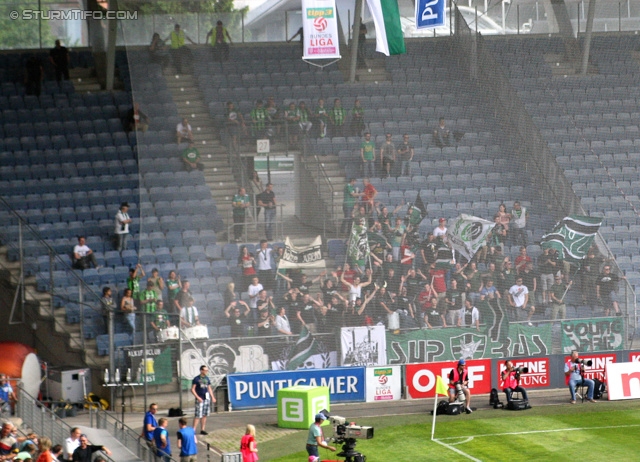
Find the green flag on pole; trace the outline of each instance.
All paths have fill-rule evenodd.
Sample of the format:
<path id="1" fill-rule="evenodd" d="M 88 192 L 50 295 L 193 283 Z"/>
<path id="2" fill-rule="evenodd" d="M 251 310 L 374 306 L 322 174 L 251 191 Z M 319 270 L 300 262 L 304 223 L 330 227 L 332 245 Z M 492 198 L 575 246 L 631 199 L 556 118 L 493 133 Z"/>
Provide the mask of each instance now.
<path id="1" fill-rule="evenodd" d="M 602 221 L 601 217 L 595 217 L 572 215 L 564 218 L 556 224 L 553 230 L 543 236 L 540 244 L 543 249 L 552 248 L 556 249 L 558 252 L 559 259 L 568 261 L 571 263 L 577 263 L 585 259 L 598 231 Z"/>

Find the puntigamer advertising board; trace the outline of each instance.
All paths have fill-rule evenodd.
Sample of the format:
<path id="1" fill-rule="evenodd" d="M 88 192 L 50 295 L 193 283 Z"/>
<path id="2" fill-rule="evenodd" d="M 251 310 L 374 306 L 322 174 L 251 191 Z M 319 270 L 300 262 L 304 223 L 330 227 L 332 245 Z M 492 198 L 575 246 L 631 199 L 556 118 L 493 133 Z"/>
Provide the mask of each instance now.
<path id="1" fill-rule="evenodd" d="M 351 367 L 347 368 L 309 369 L 303 370 L 240 374 L 231 374 L 227 376 L 229 391 L 229 399 L 233 409 L 246 409 L 270 407 L 277 407 L 277 393 L 279 389 L 298 385 L 319 386 L 325 386 L 329 388 L 331 403 L 365 401 L 365 367 Z"/>

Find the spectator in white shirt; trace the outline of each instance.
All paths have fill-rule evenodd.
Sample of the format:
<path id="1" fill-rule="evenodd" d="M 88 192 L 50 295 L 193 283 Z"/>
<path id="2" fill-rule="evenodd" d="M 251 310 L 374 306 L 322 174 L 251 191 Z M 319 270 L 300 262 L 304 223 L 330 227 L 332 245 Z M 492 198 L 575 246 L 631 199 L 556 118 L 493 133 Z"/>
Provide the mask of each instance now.
<path id="1" fill-rule="evenodd" d="M 200 324 L 198 315 L 198 311 L 194 304 L 194 299 L 189 297 L 189 306 L 183 307 L 181 309 L 180 315 L 180 319 L 182 327 L 191 327 Z"/>
<path id="2" fill-rule="evenodd" d="M 117 250 L 121 252 L 126 249 L 127 245 L 127 241 L 129 233 L 129 226 L 132 221 L 128 214 L 129 204 L 126 202 L 122 202 L 119 210 L 116 215 L 115 220 L 115 232 L 117 239 Z"/>
<path id="3" fill-rule="evenodd" d="M 477 331 L 480 330 L 479 324 L 479 320 L 480 316 L 479 311 L 473 304 L 470 298 L 467 298 L 464 303 L 464 307 L 460 310 L 458 318 L 458 327 L 475 327 Z"/>
<path id="4" fill-rule="evenodd" d="M 63 450 L 63 456 L 65 461 L 72 461 L 73 453 L 76 448 L 80 446 L 80 442 L 79 438 L 82 433 L 78 427 L 73 427 L 70 431 L 70 437 L 65 440 Z"/>
<path id="5" fill-rule="evenodd" d="M 193 137 L 192 128 L 189 123 L 187 118 L 183 118 L 181 122 L 177 125 L 176 130 L 177 144 L 181 143 L 182 139 L 186 139 L 188 142 L 193 143 Z"/>
<path id="6" fill-rule="evenodd" d="M 288 319 L 286 315 L 286 311 L 285 307 L 280 307 L 277 315 L 275 319 L 275 327 L 277 331 L 281 334 L 286 335 L 292 335 L 290 324 Z"/>
<path id="7" fill-rule="evenodd" d="M 86 238 L 83 236 L 78 236 L 78 244 L 74 247 L 73 252 L 73 267 L 82 270 L 90 268 L 91 264 L 94 268 L 99 268 L 95 255 L 91 249 L 86 245 Z"/>
<path id="8" fill-rule="evenodd" d="M 446 234 L 447 230 L 446 225 L 446 219 L 444 218 L 440 218 L 439 221 L 439 225 L 434 229 L 433 234 L 435 238 L 442 237 L 445 241 L 446 239 Z"/>

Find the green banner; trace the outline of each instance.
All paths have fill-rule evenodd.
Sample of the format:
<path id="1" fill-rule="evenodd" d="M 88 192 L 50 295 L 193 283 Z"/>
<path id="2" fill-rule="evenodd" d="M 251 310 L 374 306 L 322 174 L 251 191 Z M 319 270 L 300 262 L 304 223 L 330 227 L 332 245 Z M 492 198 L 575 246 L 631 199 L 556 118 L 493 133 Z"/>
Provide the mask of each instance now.
<path id="1" fill-rule="evenodd" d="M 499 316 L 487 319 L 486 327 L 479 331 L 471 328 L 422 329 L 395 335 L 390 332 L 386 334 L 388 364 L 400 364 L 445 361 L 453 361 L 461 358 L 470 359 L 542 356 L 551 354 L 552 348 L 551 324 L 547 323 L 534 327 L 517 324 L 508 325 L 507 317 Z"/>
<path id="2" fill-rule="evenodd" d="M 625 329 L 624 318 L 620 317 L 610 317 L 606 318 L 586 319 L 567 321 L 562 321 L 562 345 L 563 353 L 569 354 L 574 350 L 581 352 L 592 352 L 622 350 L 624 347 L 624 335 Z"/>
<path id="3" fill-rule="evenodd" d="M 161 385 L 171 383 L 173 374 L 172 347 L 160 348 L 162 347 L 149 347 L 147 351 L 146 363 L 145 361 L 143 348 L 128 350 L 128 355 L 130 359 L 131 369 L 134 375 L 134 380 L 144 380 L 139 375 L 145 377 L 148 385 Z"/>

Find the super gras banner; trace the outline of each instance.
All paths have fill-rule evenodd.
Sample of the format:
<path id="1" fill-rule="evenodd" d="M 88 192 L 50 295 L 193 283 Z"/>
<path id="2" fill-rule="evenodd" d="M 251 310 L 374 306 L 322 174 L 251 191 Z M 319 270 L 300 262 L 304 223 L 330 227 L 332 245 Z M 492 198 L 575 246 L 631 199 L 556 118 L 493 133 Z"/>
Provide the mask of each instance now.
<path id="1" fill-rule="evenodd" d="M 574 350 L 581 352 L 589 352 L 622 350 L 624 347 L 624 338 L 625 326 L 623 317 L 610 317 L 608 318 L 586 319 L 567 321 L 562 321 L 562 345 L 563 353 L 569 354 Z"/>
<path id="2" fill-rule="evenodd" d="M 451 361 L 463 358 L 470 359 L 545 356 L 552 353 L 552 339 L 551 324 L 547 323 L 534 327 L 518 324 L 509 324 L 507 317 L 498 306 L 493 306 L 484 300 L 476 304 L 482 314 L 481 321 L 485 327 L 480 331 L 468 328 L 421 329 L 396 335 L 388 332 L 386 338 L 388 364 L 404 364 L 430 362 Z"/>

